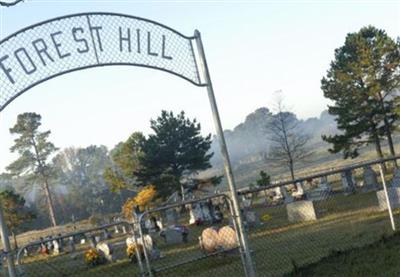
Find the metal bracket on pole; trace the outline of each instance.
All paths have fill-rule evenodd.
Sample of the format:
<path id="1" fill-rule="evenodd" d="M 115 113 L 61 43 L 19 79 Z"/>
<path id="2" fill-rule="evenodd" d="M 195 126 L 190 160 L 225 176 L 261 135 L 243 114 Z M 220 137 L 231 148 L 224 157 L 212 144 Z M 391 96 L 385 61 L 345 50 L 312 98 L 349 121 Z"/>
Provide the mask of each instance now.
<path id="1" fill-rule="evenodd" d="M 388 209 L 390 219 L 391 223 L 391 224 L 393 231 L 396 231 L 396 228 L 393 216 L 391 203 L 390 200 L 387 189 L 386 183 L 384 177 L 382 166 L 383 165 L 379 164 L 379 169 L 382 182 L 384 190 L 384 192 Z"/>
<path id="2" fill-rule="evenodd" d="M 2 241 L 3 246 L 3 250 L 5 251 L 7 259 L 7 263 L 9 275 L 11 277 L 15 277 L 17 276 L 15 267 L 13 254 L 11 248 L 9 240 L 8 232 L 3 212 L 2 203 L 1 201 L 0 203 L 0 234 Z"/>
<path id="3" fill-rule="evenodd" d="M 221 122 L 218 110 L 213 88 L 207 64 L 200 33 L 197 29 L 195 32 L 195 39 L 199 56 L 199 63 L 200 71 L 205 79 L 214 122 L 221 151 L 222 159 L 223 159 L 225 172 L 229 187 L 233 204 L 234 216 L 238 229 L 242 251 L 241 252 L 246 274 L 247 277 L 255 277 L 255 272 L 254 267 L 250 253 L 250 250 L 246 234 L 244 231 L 243 221 L 241 216 L 239 203 L 234 178 L 224 136 Z"/>

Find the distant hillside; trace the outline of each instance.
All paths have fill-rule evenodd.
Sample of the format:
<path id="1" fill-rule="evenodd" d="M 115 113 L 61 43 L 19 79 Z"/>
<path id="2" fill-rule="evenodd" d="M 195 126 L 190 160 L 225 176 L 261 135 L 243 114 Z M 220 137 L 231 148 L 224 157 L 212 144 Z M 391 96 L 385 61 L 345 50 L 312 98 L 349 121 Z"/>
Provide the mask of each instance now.
<path id="1" fill-rule="evenodd" d="M 232 162 L 235 166 L 242 164 L 259 161 L 262 157 L 263 153 L 268 153 L 270 145 L 268 138 L 268 124 L 274 114 L 266 107 L 262 107 L 247 116 L 244 122 L 239 124 L 232 130 L 226 130 L 224 131 L 228 147 Z M 315 148 L 324 147 L 328 146 L 321 139 L 321 134 L 333 134 L 337 132 L 336 123 L 331 115 L 329 115 L 327 111 L 323 111 L 318 118 L 310 118 L 306 120 L 299 120 L 295 114 L 292 115 L 298 122 L 299 130 L 310 136 L 309 146 Z M 219 167 L 222 163 L 218 142 L 215 138 L 211 149 L 215 153 L 212 161 L 213 165 Z"/>

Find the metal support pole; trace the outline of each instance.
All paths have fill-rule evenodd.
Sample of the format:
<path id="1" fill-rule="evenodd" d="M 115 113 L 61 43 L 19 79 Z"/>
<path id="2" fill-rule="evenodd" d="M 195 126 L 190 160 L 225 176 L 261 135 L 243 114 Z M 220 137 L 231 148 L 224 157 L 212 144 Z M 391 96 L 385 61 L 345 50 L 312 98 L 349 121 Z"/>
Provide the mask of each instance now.
<path id="1" fill-rule="evenodd" d="M 9 239 L 8 232 L 3 212 L 2 204 L 0 201 L 0 234 L 2 241 L 3 246 L 3 250 L 5 251 L 7 257 L 7 261 L 9 276 L 11 277 L 15 277 L 17 276 L 14 262 L 13 254 L 11 250 Z"/>
<path id="2" fill-rule="evenodd" d="M 379 164 L 379 169 L 382 182 L 384 190 L 386 201 L 388 209 L 390 219 L 391 223 L 391 224 L 393 231 L 397 231 L 396 230 L 395 224 L 392 211 L 392 207 L 390 201 L 390 200 L 387 189 L 386 183 L 384 177 L 382 166 L 383 165 Z"/>
<path id="3" fill-rule="evenodd" d="M 207 64 L 200 33 L 197 29 L 195 32 L 195 39 L 199 55 L 199 65 L 207 85 L 208 95 L 212 111 L 215 126 L 223 160 L 225 172 L 231 194 L 232 201 L 235 214 L 234 215 L 239 232 L 243 258 L 244 258 L 244 262 L 245 272 L 247 277 L 255 277 L 255 272 L 254 267 L 250 253 L 250 251 L 246 233 L 245 234 L 243 222 L 241 215 L 239 203 L 235 183 L 228 152 L 224 136 L 219 114 L 216 101 L 210 76 Z"/>

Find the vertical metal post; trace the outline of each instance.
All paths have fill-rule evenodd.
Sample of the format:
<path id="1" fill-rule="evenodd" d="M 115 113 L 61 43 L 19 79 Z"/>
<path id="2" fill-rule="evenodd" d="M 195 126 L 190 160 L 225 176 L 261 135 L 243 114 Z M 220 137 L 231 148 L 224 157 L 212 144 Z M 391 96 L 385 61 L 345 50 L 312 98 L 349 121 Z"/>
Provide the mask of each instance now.
<path id="1" fill-rule="evenodd" d="M 397 231 L 396 230 L 395 224 L 393 216 L 392 209 L 389 196 L 388 193 L 386 183 L 384 177 L 382 166 L 383 165 L 379 164 L 379 169 L 382 182 L 384 190 L 386 201 L 388 209 L 390 219 L 391 223 L 391 224 L 393 231 Z"/>
<path id="2" fill-rule="evenodd" d="M 245 271 L 247 277 L 255 277 L 255 272 L 254 267 L 250 253 L 250 251 L 246 233 L 245 232 L 242 218 L 233 174 L 224 136 L 219 114 L 216 101 L 210 76 L 207 64 L 200 33 L 197 29 L 195 32 L 195 39 L 199 54 L 199 65 L 207 85 L 208 95 L 212 111 L 214 122 L 221 151 L 226 176 L 231 194 L 233 204 L 235 220 L 239 231 L 241 246 L 242 249 L 241 254 L 243 255 Z"/>
<path id="3" fill-rule="evenodd" d="M 14 261 L 13 254 L 11 250 L 9 239 L 8 232 L 3 212 L 2 204 L 0 201 L 0 234 L 2 241 L 3 246 L 3 250 L 5 251 L 7 257 L 7 261 L 9 276 L 12 277 L 16 277 L 17 275 L 16 273 Z"/>

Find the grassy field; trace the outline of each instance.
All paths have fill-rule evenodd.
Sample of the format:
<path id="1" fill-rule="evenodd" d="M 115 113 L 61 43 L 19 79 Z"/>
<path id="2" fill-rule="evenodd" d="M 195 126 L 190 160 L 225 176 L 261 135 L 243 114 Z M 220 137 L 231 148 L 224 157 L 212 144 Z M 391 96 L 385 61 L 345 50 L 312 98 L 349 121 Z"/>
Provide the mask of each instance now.
<path id="1" fill-rule="evenodd" d="M 336 194 L 327 200 L 314 202 L 316 212 L 318 220 L 300 223 L 290 223 L 287 218 L 285 205 L 270 207 L 258 203 L 254 208 L 260 216 L 267 214 L 272 218 L 260 226 L 249 230 L 249 237 L 252 253 L 259 276 L 280 276 L 291 273 L 295 268 L 314 263 L 335 252 L 371 244 L 393 233 L 391 229 L 387 211 L 379 211 L 377 198 L 374 192 L 345 196 L 341 194 Z M 164 257 L 152 262 L 152 266 L 157 269 L 178 264 L 187 261 L 187 265 L 181 265 L 157 274 L 157 276 L 227 276 L 231 277 L 243 275 L 240 256 L 235 252 L 213 257 L 208 257 L 196 263 L 188 263 L 194 259 L 204 257 L 198 245 L 197 238 L 206 226 L 197 226 L 190 229 L 189 242 L 181 245 L 166 245 L 159 237 L 156 242 Z M 115 262 L 92 268 L 87 266 L 83 262 L 82 252 L 73 255 L 69 254 L 41 259 L 26 260 L 25 269 L 29 276 L 137 276 L 139 272 L 137 264 L 131 263 L 126 259 L 124 237 L 119 237 L 114 239 L 116 258 Z M 400 211 L 395 211 L 396 222 L 400 216 Z"/>
<path id="2" fill-rule="evenodd" d="M 347 251 L 338 251 L 332 252 L 329 256 L 324 258 L 317 263 L 311 264 L 295 270 L 289 275 L 292 276 L 369 276 L 374 276 L 395 277 L 400 276 L 400 268 L 399 264 L 400 254 L 400 233 L 396 233 L 393 237 L 385 237 L 373 244 L 363 247 L 351 249 Z"/>

